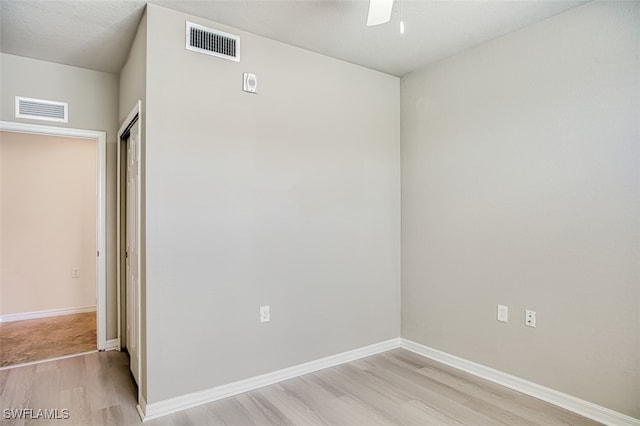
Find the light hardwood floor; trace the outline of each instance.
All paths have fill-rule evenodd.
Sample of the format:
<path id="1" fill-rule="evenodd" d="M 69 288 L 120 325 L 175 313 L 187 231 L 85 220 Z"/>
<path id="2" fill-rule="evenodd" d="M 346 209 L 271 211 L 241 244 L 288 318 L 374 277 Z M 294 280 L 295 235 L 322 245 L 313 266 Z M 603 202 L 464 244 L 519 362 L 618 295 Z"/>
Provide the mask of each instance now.
<path id="1" fill-rule="evenodd" d="M 459 371 L 401 349 L 397 349 L 338 366 L 146 422 L 147 426 L 182 425 L 367 425 L 593 425 L 597 423 L 538 400 Z M 141 425 L 135 409 L 136 388 L 128 372 L 128 359 L 126 354 L 113 351 L 93 354 L 0 371 L 0 394 L 1 408 L 56 408 L 69 410 L 70 419 L 55 422 L 8 420 L 2 418 L 2 425 L 45 424 L 76 425 Z"/>

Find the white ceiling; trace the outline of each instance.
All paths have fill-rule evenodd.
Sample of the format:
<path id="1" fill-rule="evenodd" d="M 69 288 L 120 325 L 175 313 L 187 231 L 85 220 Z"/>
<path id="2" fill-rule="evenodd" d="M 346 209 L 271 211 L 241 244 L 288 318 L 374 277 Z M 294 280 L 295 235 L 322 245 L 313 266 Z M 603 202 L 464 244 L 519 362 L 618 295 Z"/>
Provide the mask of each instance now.
<path id="1" fill-rule="evenodd" d="M 395 0 L 392 22 L 374 27 L 366 27 L 368 0 L 349 1 L 305 0 L 286 1 L 268 0 L 202 0 L 190 1 L 152 0 L 148 2 L 202 17 L 286 43 L 391 74 L 399 76 L 487 41 L 582 4 L 588 0 L 403 0 Z M 35 0 L 1 0 L 0 17 L 0 51 L 7 53 L 108 72 L 120 72 L 147 0 L 73 0 L 69 1 Z M 401 13 L 407 30 L 403 36 L 399 31 L 399 22 Z"/>

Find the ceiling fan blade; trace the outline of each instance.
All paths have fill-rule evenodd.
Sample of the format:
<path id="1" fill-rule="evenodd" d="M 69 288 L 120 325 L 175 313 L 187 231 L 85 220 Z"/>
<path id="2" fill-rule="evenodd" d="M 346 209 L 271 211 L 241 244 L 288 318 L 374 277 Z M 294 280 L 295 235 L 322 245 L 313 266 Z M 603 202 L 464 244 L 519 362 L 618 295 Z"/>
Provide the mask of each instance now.
<path id="1" fill-rule="evenodd" d="M 392 11 L 393 4 L 393 0 L 370 0 L 368 16 L 367 22 L 367 26 L 379 25 L 387 22 L 390 20 Z"/>

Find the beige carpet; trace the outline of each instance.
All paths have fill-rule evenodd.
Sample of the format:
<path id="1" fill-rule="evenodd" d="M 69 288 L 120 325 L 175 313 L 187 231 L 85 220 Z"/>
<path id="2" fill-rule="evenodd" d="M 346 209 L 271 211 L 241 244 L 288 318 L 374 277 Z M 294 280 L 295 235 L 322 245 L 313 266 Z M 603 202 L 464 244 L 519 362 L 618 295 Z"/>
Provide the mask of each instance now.
<path id="1" fill-rule="evenodd" d="M 4 323 L 0 324 L 0 367 L 47 359 L 89 351 L 97 349 L 96 332 L 96 316 L 95 312 L 86 313 Z"/>

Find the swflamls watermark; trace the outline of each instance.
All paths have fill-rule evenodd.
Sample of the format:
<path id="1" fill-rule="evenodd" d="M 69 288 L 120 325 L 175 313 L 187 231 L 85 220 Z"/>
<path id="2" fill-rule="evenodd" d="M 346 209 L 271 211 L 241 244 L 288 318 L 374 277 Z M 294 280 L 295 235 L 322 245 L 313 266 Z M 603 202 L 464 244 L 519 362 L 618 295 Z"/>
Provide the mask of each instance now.
<path id="1" fill-rule="evenodd" d="M 29 408 L 9 409 L 8 408 L 3 410 L 3 418 L 8 420 L 11 419 L 20 419 L 43 420 L 65 420 L 70 418 L 70 410 L 66 409 L 33 409 Z"/>

